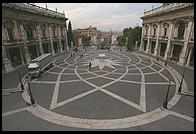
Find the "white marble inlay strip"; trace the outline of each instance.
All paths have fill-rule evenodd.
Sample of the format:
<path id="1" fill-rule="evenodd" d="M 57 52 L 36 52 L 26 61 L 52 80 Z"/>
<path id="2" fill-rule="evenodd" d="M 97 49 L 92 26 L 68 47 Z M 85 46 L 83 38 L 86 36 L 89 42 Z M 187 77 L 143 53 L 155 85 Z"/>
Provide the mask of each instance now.
<path id="1" fill-rule="evenodd" d="M 98 90 L 100 90 L 96 88 L 94 89 L 93 89 L 89 91 L 83 93 L 70 98 L 63 101 L 57 104 L 57 106 L 52 109 L 54 109 L 55 108 L 63 105 L 76 100 L 87 95 L 92 93 Z"/>
<path id="2" fill-rule="evenodd" d="M 104 89 L 100 89 L 101 91 L 119 100 L 135 108 L 144 112 L 145 112 L 140 106 L 122 97 L 113 93 L 108 91 Z"/>
<path id="3" fill-rule="evenodd" d="M 194 122 L 194 118 L 181 114 L 173 111 L 168 111 L 170 114 L 181 118 L 189 121 Z"/>
<path id="4" fill-rule="evenodd" d="M 5 117 L 19 112 L 27 110 L 29 107 L 30 106 L 24 108 L 13 110 L 8 112 L 2 113 L 2 117 Z"/>

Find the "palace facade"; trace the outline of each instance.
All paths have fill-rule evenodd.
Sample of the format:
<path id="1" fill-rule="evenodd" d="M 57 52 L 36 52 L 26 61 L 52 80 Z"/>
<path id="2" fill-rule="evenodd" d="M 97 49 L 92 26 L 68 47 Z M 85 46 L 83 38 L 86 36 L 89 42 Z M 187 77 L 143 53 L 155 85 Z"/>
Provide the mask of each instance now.
<path id="1" fill-rule="evenodd" d="M 193 66 L 194 68 L 194 3 L 165 3 L 160 7 L 144 12 L 144 16 L 140 18 L 143 19 L 142 30 L 142 35 L 141 40 L 140 51 L 151 54 L 164 60 L 170 60 L 176 62 L 180 65 Z"/>
<path id="2" fill-rule="evenodd" d="M 54 55 L 58 53 L 62 53 L 68 49 L 67 40 L 67 35 L 66 22 L 69 18 L 66 18 L 64 13 L 59 13 L 59 12 L 40 7 L 33 4 L 19 3 L 2 3 L 2 72 L 9 72 L 19 67 L 27 64 L 33 59 L 45 53 L 51 53 Z"/>

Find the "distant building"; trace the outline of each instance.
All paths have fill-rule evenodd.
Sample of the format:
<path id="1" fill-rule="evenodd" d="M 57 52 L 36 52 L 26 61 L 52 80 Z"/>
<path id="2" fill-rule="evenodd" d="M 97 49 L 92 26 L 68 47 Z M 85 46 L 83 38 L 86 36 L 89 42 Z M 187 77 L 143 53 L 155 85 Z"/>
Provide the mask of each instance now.
<path id="1" fill-rule="evenodd" d="M 164 60 L 168 60 L 169 59 L 173 61 L 176 61 L 179 65 L 194 66 L 194 3 L 164 3 L 163 6 L 144 12 L 144 16 L 140 18 L 143 19 L 141 40 L 140 51 L 144 51 L 145 52 L 164 59 Z"/>
<path id="2" fill-rule="evenodd" d="M 76 32 L 77 30 L 77 32 L 80 37 L 84 36 L 88 36 L 91 37 L 91 45 L 96 44 L 97 44 L 97 39 L 99 35 L 100 37 L 101 31 L 99 30 L 95 27 L 89 26 L 89 27 L 84 29 L 80 29 L 80 28 L 75 30 Z"/>
<path id="3" fill-rule="evenodd" d="M 118 44 L 117 38 L 118 36 L 122 36 L 124 34 L 121 32 L 116 32 L 112 34 L 111 41 L 112 39 L 111 44 L 115 45 Z"/>
<path id="4" fill-rule="evenodd" d="M 27 64 L 33 59 L 45 53 L 52 53 L 53 55 L 56 53 L 60 53 L 67 49 L 67 37 L 66 22 L 68 19 L 66 18 L 64 13 L 61 13 L 37 6 L 33 4 L 19 3 L 2 3 L 2 71 L 9 72 L 15 69 L 20 66 Z"/>

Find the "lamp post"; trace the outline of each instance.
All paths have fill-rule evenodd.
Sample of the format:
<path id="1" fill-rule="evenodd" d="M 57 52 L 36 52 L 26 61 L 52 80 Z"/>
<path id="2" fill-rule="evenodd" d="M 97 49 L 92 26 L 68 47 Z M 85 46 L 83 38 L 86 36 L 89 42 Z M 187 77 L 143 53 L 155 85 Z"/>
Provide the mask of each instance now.
<path id="1" fill-rule="evenodd" d="M 19 78 L 20 82 L 21 91 L 23 92 L 24 90 L 24 86 L 21 80 L 20 74 L 18 73 Z"/>
<path id="2" fill-rule="evenodd" d="M 28 81 L 28 87 L 30 96 L 31 104 L 34 105 L 35 104 L 34 99 L 32 95 L 30 87 L 30 83 Z"/>
<path id="3" fill-rule="evenodd" d="M 165 108 L 167 108 L 168 100 L 168 96 L 170 87 L 170 83 L 171 81 L 169 79 L 169 83 L 167 92 L 165 100 L 163 104 L 163 108 L 167 109 Z"/>

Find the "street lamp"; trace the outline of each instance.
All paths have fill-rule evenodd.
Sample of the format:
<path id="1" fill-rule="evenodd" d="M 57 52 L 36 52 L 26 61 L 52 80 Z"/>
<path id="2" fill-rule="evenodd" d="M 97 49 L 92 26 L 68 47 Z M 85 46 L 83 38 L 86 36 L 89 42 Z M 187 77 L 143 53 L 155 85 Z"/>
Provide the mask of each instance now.
<path id="1" fill-rule="evenodd" d="M 170 87 L 170 83 L 171 81 L 169 79 L 169 83 L 167 92 L 165 100 L 163 104 L 163 108 L 167 109 L 168 100 L 168 96 Z"/>
<path id="2" fill-rule="evenodd" d="M 24 86 L 21 80 L 20 74 L 18 73 L 19 78 L 20 82 L 21 91 L 23 92 L 24 90 Z"/>
<path id="3" fill-rule="evenodd" d="M 34 99 L 32 95 L 30 87 L 30 83 L 28 81 L 28 87 L 30 96 L 31 104 L 34 105 L 35 103 Z"/>

